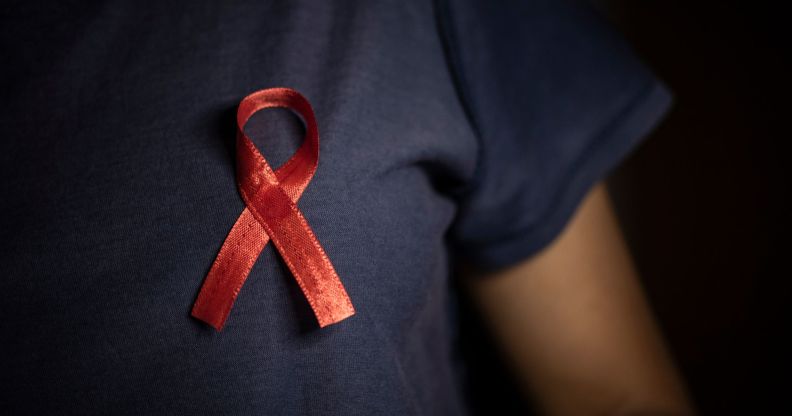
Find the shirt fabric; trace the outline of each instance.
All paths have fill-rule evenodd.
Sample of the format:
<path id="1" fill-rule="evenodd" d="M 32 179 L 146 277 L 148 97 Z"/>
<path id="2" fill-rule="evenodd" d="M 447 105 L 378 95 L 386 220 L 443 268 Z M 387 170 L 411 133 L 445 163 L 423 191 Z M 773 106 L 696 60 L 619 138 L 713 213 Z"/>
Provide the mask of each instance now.
<path id="1" fill-rule="evenodd" d="M 131 1 L 12 3 L 4 6 L 0 31 L 3 50 L 0 157 L 0 406 L 5 414 L 465 414 L 467 406 L 455 362 L 453 299 L 449 293 L 454 259 L 462 258 L 485 270 L 506 266 L 530 257 L 557 236 L 588 189 L 628 154 L 655 124 L 669 104 L 669 93 L 595 13 L 582 5 L 553 0 L 511 2 L 403 0 L 399 1 L 335 1 L 161 2 L 145 5 Z M 251 91 L 276 86 L 295 88 L 314 106 L 320 134 L 319 168 L 298 204 L 339 274 L 358 313 L 339 323 L 320 330 L 304 296 L 271 243 L 263 250 L 238 297 L 223 332 L 217 332 L 188 314 L 222 242 L 244 206 L 235 186 L 234 119 L 237 103 Z M 303 139 L 300 120 L 287 110 L 271 109 L 256 114 L 246 130 L 273 167 L 288 159 Z"/>

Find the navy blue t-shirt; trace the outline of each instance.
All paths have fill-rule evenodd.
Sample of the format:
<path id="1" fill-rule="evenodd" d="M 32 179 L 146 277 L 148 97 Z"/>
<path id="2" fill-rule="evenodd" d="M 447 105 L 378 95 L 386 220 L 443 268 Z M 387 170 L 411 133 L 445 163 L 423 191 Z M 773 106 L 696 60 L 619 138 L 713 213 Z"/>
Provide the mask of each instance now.
<path id="1" fill-rule="evenodd" d="M 621 40 L 587 7 L 556 0 L 507 1 L 336 1 L 160 2 L 145 6 L 133 1 L 54 2 L 45 6 L 29 2 L 5 3 L 0 23 L 2 46 L 0 133 L 0 413 L 105 414 L 465 414 L 466 404 L 454 363 L 453 320 L 449 305 L 452 262 L 461 257 L 483 269 L 502 267 L 530 257 L 558 234 L 587 190 L 630 152 L 666 110 L 670 95 Z M 318 171 L 298 204 L 333 263 L 358 312 L 353 317 L 321 330 L 294 280 L 271 244 L 264 249 L 241 291 L 224 330 L 219 333 L 188 315 L 202 283 L 228 231 L 244 207 L 235 184 L 234 115 L 240 99 L 254 90 L 278 86 L 295 88 L 309 99 L 315 108 L 321 143 Z M 247 131 L 274 167 L 289 158 L 302 139 L 301 121 L 288 111 L 273 109 L 256 114 Z"/>

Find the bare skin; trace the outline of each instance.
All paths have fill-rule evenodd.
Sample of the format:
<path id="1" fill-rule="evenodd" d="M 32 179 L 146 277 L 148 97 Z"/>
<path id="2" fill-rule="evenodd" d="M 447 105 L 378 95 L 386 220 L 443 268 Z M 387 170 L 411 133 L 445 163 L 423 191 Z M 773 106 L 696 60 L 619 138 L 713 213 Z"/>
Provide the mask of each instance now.
<path id="1" fill-rule="evenodd" d="M 603 184 L 599 184 L 592 189 L 560 236 L 544 250 L 521 264 L 486 275 L 469 276 L 467 281 L 471 294 L 528 392 L 546 415 L 694 415 L 683 385 L 651 313 Z"/>

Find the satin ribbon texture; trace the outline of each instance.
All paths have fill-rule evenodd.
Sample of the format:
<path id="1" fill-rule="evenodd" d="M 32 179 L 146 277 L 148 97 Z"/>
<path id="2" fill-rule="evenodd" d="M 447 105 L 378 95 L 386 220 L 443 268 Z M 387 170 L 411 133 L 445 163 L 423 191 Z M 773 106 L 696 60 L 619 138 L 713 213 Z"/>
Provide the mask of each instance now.
<path id="1" fill-rule="evenodd" d="M 321 327 L 337 323 L 355 313 L 351 300 L 328 257 L 296 204 L 317 169 L 319 153 L 319 140 L 318 129 L 313 110 L 308 100 L 295 90 L 284 88 L 271 88 L 255 92 L 242 99 L 237 111 L 236 172 L 238 190 L 246 206 L 226 238 L 206 278 L 192 309 L 192 316 L 207 323 L 219 331 L 223 328 L 236 298 L 249 273 L 261 252 L 271 239 L 308 301 Z M 253 114 L 261 110 L 274 107 L 288 108 L 300 115 L 305 125 L 305 137 L 303 143 L 291 158 L 274 172 L 243 129 Z"/>

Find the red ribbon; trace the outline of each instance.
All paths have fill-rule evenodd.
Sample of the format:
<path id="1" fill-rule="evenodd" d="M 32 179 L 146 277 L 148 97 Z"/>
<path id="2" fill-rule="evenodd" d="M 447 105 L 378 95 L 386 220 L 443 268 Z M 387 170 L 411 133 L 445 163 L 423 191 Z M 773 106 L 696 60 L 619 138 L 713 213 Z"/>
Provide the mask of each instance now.
<path id="1" fill-rule="evenodd" d="M 237 114 L 237 177 L 238 189 L 246 206 L 229 233 L 206 278 L 192 310 L 192 316 L 205 322 L 218 330 L 222 329 L 238 294 L 257 258 L 271 238 L 311 306 L 321 327 L 336 323 L 354 314 L 354 308 L 331 262 L 296 204 L 316 171 L 319 153 L 319 138 L 316 120 L 310 103 L 297 91 L 286 88 L 271 88 L 252 93 L 241 101 Z M 289 108 L 301 116 L 306 126 L 305 138 L 299 149 L 284 165 L 274 172 L 250 139 L 244 132 L 244 126 L 253 114 L 261 110 L 275 107 Z"/>

